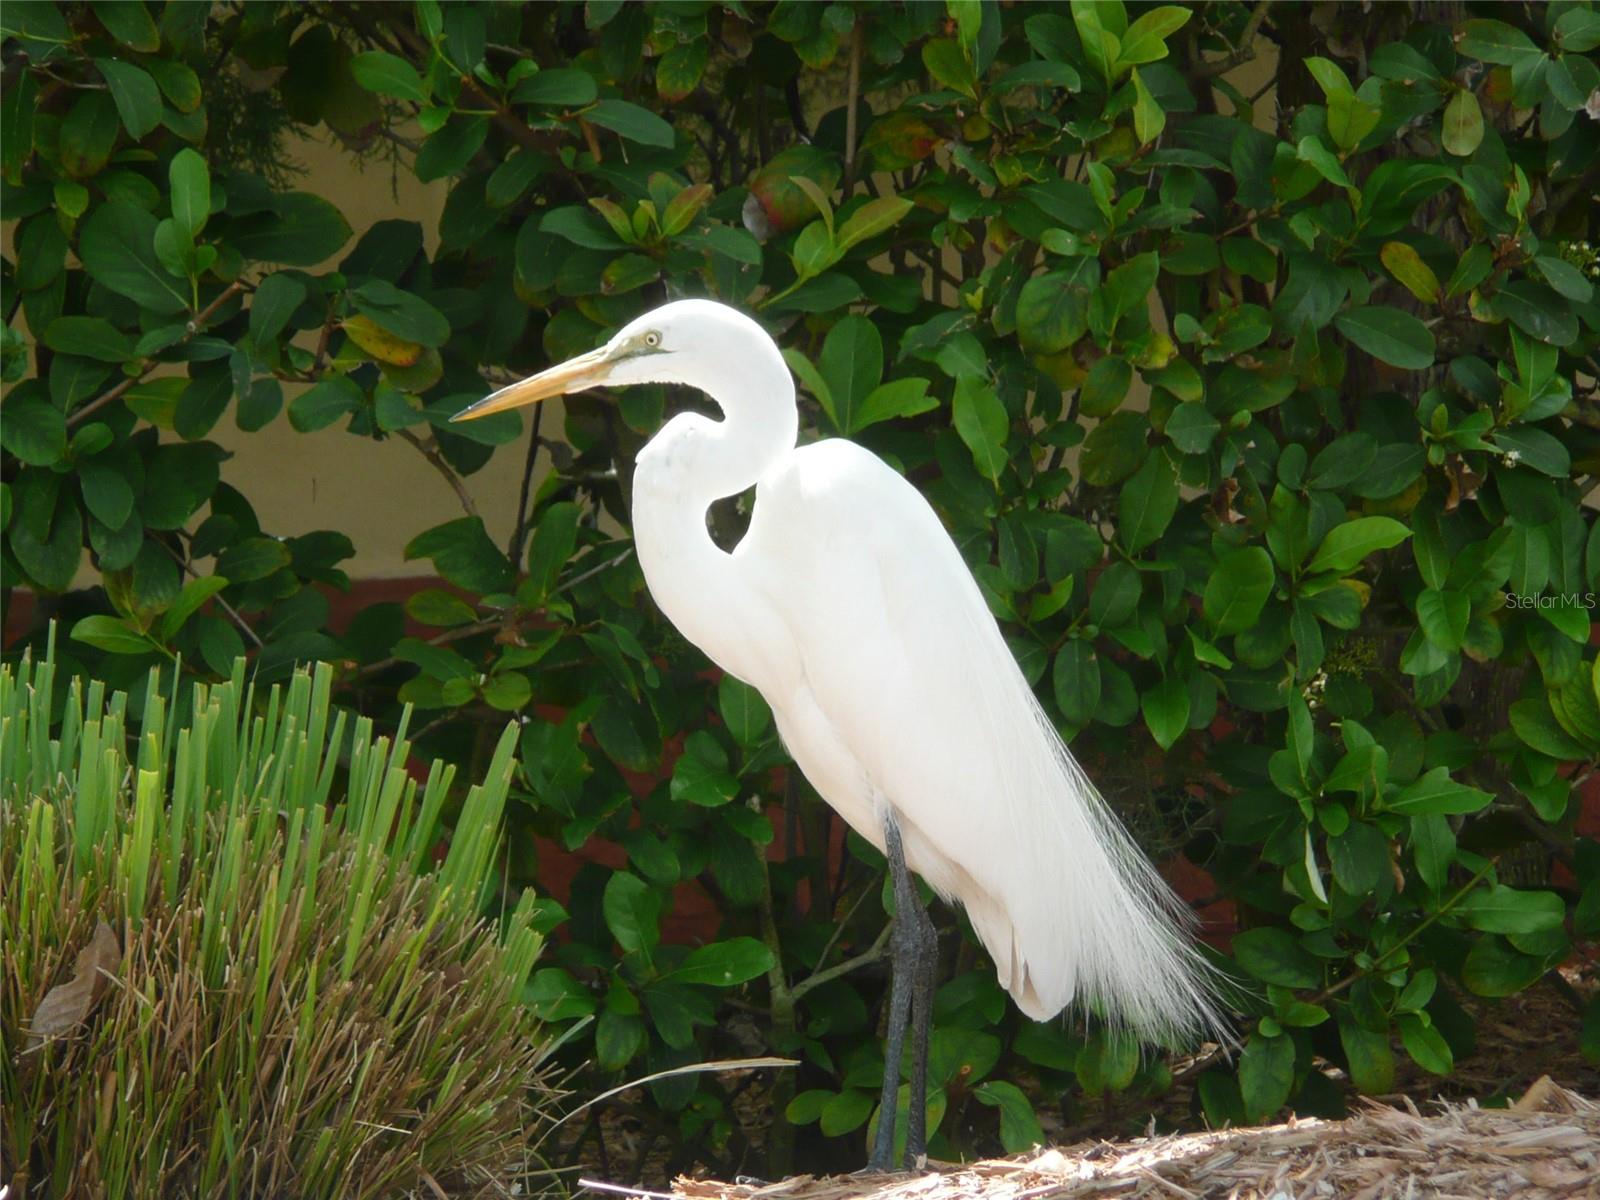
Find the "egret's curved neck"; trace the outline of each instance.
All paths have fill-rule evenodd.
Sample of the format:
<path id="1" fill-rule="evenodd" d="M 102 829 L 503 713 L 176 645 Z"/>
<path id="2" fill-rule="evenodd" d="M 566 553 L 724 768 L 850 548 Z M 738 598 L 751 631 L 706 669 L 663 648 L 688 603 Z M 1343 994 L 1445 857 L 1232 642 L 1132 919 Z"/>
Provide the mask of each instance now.
<path id="1" fill-rule="evenodd" d="M 695 517 L 691 524 L 703 535 L 705 510 L 712 501 L 740 493 L 761 479 L 772 466 L 796 447 L 798 417 L 792 376 L 773 342 L 764 337 L 744 339 L 715 357 L 703 354 L 672 356 L 672 380 L 703 390 L 721 409 L 725 418 L 719 422 L 688 413 L 671 420 L 640 452 L 635 480 L 636 509 L 646 497 L 680 514 Z"/>
<path id="2" fill-rule="evenodd" d="M 724 413 L 720 423 L 686 414 L 668 423 L 640 454 L 639 466 L 647 484 L 655 479 L 671 483 L 673 499 L 686 506 L 697 506 L 701 517 L 711 501 L 740 493 L 756 483 L 776 461 L 794 449 L 799 430 L 793 378 L 775 347 L 768 342 L 736 350 L 728 358 L 685 364 L 677 381 L 704 391 Z"/>
<path id="3" fill-rule="evenodd" d="M 748 660 L 751 644 L 749 623 L 769 606 L 757 602 L 733 558 L 714 544 L 706 525 L 707 510 L 713 501 L 740 493 L 761 480 L 795 448 L 799 427 L 793 380 L 775 345 L 764 336 L 743 341 L 719 359 L 700 358 L 672 363 L 673 380 L 704 390 L 720 407 L 725 418 L 718 422 L 697 414 L 682 414 L 670 421 L 640 453 L 634 478 L 633 514 L 636 549 L 651 592 L 668 619 L 724 669 L 751 683 L 761 676 L 761 663 Z"/>

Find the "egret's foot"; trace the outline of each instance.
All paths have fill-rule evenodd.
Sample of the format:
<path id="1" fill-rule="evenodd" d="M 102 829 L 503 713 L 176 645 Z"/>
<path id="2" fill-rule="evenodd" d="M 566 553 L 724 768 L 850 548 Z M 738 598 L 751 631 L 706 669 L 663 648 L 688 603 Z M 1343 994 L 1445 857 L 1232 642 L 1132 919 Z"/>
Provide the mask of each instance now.
<path id="1" fill-rule="evenodd" d="M 905 1157 L 902 1165 L 896 1166 L 891 1163 L 880 1165 L 870 1159 L 867 1165 L 851 1173 L 851 1177 L 862 1177 L 872 1175 L 913 1172 L 926 1172 L 929 1168 L 929 1161 L 926 1154 L 914 1155 L 908 1152 Z"/>
<path id="2" fill-rule="evenodd" d="M 865 1166 L 851 1173 L 851 1178 L 896 1173 L 904 1169 L 895 1167 L 892 1162 L 887 1160 L 881 1163 L 876 1161 L 876 1155 L 872 1155 Z"/>

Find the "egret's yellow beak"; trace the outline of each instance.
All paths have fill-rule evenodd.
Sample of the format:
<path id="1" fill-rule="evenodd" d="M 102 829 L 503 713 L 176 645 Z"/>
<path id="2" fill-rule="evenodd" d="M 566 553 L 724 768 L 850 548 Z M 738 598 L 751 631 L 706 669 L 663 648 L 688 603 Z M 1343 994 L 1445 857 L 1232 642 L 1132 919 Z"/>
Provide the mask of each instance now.
<path id="1" fill-rule="evenodd" d="M 452 421 L 470 420 L 553 397 L 604 385 L 612 362 L 611 348 L 604 346 L 496 391 L 453 416 Z"/>

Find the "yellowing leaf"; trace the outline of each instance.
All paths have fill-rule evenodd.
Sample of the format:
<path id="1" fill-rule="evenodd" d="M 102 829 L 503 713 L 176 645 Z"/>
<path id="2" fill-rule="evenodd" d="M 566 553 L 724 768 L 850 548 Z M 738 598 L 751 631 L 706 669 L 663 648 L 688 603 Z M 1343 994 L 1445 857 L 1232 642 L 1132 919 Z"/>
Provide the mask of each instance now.
<path id="1" fill-rule="evenodd" d="M 1442 142 L 1444 149 L 1454 155 L 1465 157 L 1474 153 L 1482 141 L 1484 134 L 1483 116 L 1476 96 L 1471 92 L 1463 89 L 1456 92 L 1446 107 L 1443 117 Z"/>
<path id="2" fill-rule="evenodd" d="M 912 201 L 896 196 L 885 196 L 869 201 L 854 211 L 840 227 L 836 245 L 841 253 L 861 242 L 889 229 L 905 216 L 914 206 Z"/>
<path id="3" fill-rule="evenodd" d="M 1438 303 L 1440 286 L 1437 277 L 1411 245 L 1397 241 L 1391 241 L 1383 245 L 1379 256 L 1386 269 L 1419 300 L 1425 303 Z"/>
<path id="4" fill-rule="evenodd" d="M 680 233 L 690 225 L 703 207 L 712 199 L 714 192 L 710 184 L 700 184 L 684 188 L 667 204 L 662 220 L 662 231 L 669 236 Z"/>
<path id="5" fill-rule="evenodd" d="M 358 315 L 346 319 L 342 324 L 342 328 L 354 343 L 367 354 L 380 362 L 396 366 L 408 367 L 414 365 L 422 355 L 423 348 L 417 344 L 403 340 L 387 332 L 366 316 Z"/>
<path id="6" fill-rule="evenodd" d="M 1168 49 L 1165 39 L 1186 24 L 1192 15 L 1188 8 L 1168 5 L 1159 7 L 1143 14 L 1129 26 L 1121 38 L 1118 58 L 1120 67 L 1154 62 L 1167 57 Z"/>

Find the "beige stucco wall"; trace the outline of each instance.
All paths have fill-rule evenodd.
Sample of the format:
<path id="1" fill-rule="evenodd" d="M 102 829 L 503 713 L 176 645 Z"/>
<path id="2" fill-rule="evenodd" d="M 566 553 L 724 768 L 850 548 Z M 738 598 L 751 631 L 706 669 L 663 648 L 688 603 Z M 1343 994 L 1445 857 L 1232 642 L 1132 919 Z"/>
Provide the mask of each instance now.
<path id="1" fill-rule="evenodd" d="M 431 573 L 430 564 L 404 561 L 403 550 L 410 538 L 433 525 L 465 514 L 447 480 L 411 445 L 396 436 L 379 441 L 345 433 L 342 421 L 314 433 L 297 433 L 282 413 L 263 430 L 245 435 L 226 417 L 209 436 L 235 455 L 223 465 L 223 478 L 251 499 L 264 529 L 284 537 L 319 529 L 335 529 L 350 535 L 357 555 L 343 565 L 354 578 L 382 578 Z M 291 157 L 307 170 L 301 185 L 338 205 L 357 236 L 381 219 L 419 220 L 430 251 L 437 245 L 437 229 L 447 190 L 442 183 L 421 185 L 409 171 L 391 172 L 388 163 L 374 162 L 362 167 L 345 149 L 328 140 L 307 140 L 293 146 Z M 493 539 L 502 547 L 512 531 L 527 435 L 521 441 L 498 448 L 487 467 L 464 480 Z M 561 430 L 559 405 L 543 419 L 545 432 Z"/>

